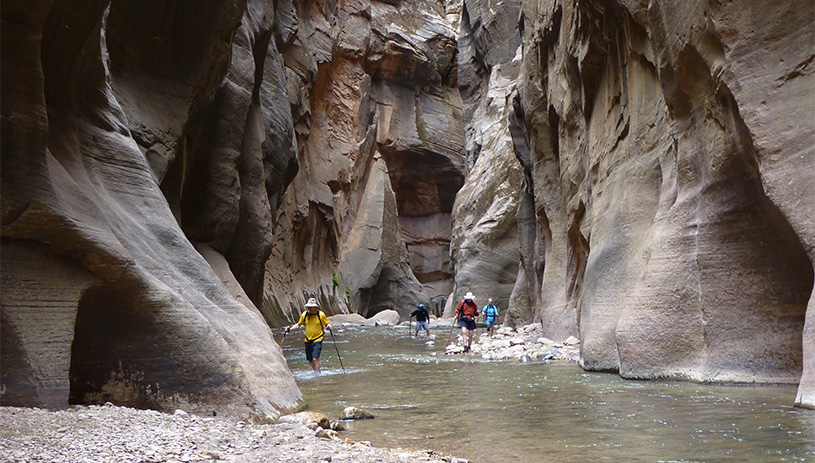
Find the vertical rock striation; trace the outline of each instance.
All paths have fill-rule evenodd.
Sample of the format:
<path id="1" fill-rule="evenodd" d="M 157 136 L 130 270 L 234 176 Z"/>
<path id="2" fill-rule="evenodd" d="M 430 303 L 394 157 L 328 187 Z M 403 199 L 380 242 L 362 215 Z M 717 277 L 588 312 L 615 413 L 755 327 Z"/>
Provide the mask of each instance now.
<path id="1" fill-rule="evenodd" d="M 292 177 L 293 145 L 290 117 L 274 118 L 290 106 L 276 105 L 275 78 L 281 71 L 277 55 L 263 62 L 270 43 L 273 10 L 263 2 L 220 2 L 202 10 L 195 2 L 149 4 L 124 1 L 66 1 L 4 2 L 2 13 L 2 162 L 2 364 L 3 404 L 62 408 L 71 403 L 115 402 L 124 405 L 273 418 L 300 403 L 301 395 L 261 315 L 249 302 L 239 303 L 189 240 L 206 241 L 232 261 L 237 276 L 251 293 L 259 283 L 257 255 L 247 259 L 246 241 L 269 242 L 269 217 L 287 178 Z M 229 281 L 232 273 L 212 253 L 213 266 Z"/>
<path id="2" fill-rule="evenodd" d="M 271 320 L 290 318 L 300 311 L 306 298 L 316 294 L 327 312 L 356 312 L 368 316 L 392 307 L 406 317 L 415 304 L 449 293 L 452 278 L 446 257 L 449 248 L 450 212 L 464 177 L 463 132 L 460 122 L 461 101 L 457 87 L 455 30 L 443 4 L 433 1 L 379 3 L 360 0 L 340 3 L 297 2 L 290 11 L 297 27 L 286 43 L 280 45 L 290 80 L 289 98 L 296 121 L 300 170 L 286 193 L 276 220 L 278 229 L 267 269 L 263 306 L 264 315 Z"/>
<path id="3" fill-rule="evenodd" d="M 510 320 L 541 322 L 548 338 L 580 334 L 584 369 L 617 371 L 629 378 L 671 377 L 707 381 L 799 383 L 798 405 L 813 407 L 812 323 L 814 178 L 815 174 L 812 65 L 815 7 L 792 1 L 774 4 L 717 2 L 631 1 L 589 0 L 573 2 L 552 1 L 521 2 L 516 31 L 523 39 L 518 52 L 501 46 L 511 34 L 492 24 L 488 16 L 517 8 L 513 1 L 494 5 L 465 0 L 461 41 L 461 67 L 464 101 L 472 108 L 500 105 L 507 109 L 487 131 L 495 138 L 509 130 L 524 179 L 516 186 L 520 269 L 511 297 Z M 455 227 L 453 239 L 457 283 L 472 275 L 473 258 L 465 254 L 482 231 Z M 495 103 L 496 75 L 516 53 L 521 62 L 515 92 L 504 92 Z M 492 206 L 471 206 L 476 174 L 466 182 L 456 213 L 464 217 L 482 217 Z M 467 127 L 477 127 L 485 116 L 465 110 Z M 489 137 L 468 129 L 467 147 Z M 501 288 L 496 278 L 480 277 L 478 283 Z M 476 167 L 483 155 L 467 150 Z M 490 251 L 504 248 L 494 243 Z"/>

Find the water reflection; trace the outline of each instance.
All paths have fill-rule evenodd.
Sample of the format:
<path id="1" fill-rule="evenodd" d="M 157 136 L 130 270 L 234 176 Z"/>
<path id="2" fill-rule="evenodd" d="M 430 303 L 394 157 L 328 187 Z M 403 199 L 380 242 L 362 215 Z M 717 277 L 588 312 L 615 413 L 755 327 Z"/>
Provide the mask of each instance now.
<path id="1" fill-rule="evenodd" d="M 405 328 L 344 328 L 336 330 L 336 339 L 347 374 L 342 374 L 333 346 L 323 347 L 323 376 L 315 378 L 304 358 L 301 341 L 287 343 L 284 351 L 310 408 L 336 418 L 344 407 L 353 405 L 373 411 L 375 419 L 350 423 L 345 436 L 353 440 L 366 440 L 377 446 L 432 449 L 482 462 L 539 461 L 543 462 L 588 461 L 710 462 L 729 461 L 815 461 L 815 412 L 792 408 L 796 388 L 756 386 L 746 387 L 700 385 L 691 383 L 625 381 L 616 375 L 585 372 L 573 364 L 556 364 L 483 361 L 479 358 L 442 355 L 448 334 L 436 331 L 438 346 L 425 346 L 426 337 L 409 338 Z"/>

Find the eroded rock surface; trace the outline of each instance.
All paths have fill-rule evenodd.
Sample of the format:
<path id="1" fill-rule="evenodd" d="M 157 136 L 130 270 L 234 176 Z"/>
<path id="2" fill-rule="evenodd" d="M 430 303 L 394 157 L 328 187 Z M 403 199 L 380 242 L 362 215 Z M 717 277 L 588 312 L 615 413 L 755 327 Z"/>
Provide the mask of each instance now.
<path id="1" fill-rule="evenodd" d="M 237 301 L 222 282 L 239 281 L 250 297 L 257 297 L 271 234 L 269 218 L 295 162 L 288 101 L 279 99 L 282 67 L 270 41 L 273 11 L 266 2 L 220 2 L 202 10 L 195 1 L 145 5 L 140 2 L 40 2 L 3 3 L 2 195 L 2 363 L 3 404 L 63 408 L 72 403 L 114 402 L 125 405 L 273 418 L 300 403 L 302 397 L 268 328 L 250 300 Z M 215 270 L 191 244 L 190 238 L 209 244 Z"/>
<path id="2" fill-rule="evenodd" d="M 453 284 L 449 267 L 450 211 L 465 174 L 460 96 L 457 86 L 456 14 L 449 14 L 443 3 L 434 1 L 392 2 L 382 3 L 363 0 L 319 6 L 314 2 L 296 2 L 292 11 L 299 28 L 281 48 L 290 79 L 290 98 L 296 123 L 300 170 L 285 195 L 277 217 L 278 232 L 266 267 L 267 277 L 262 308 L 267 319 L 293 318 L 310 295 L 317 295 L 323 309 L 331 313 L 354 312 L 369 318 L 381 310 L 396 309 L 404 319 L 417 303 L 446 296 Z"/>
<path id="3" fill-rule="evenodd" d="M 513 137 L 514 155 L 523 167 L 525 182 L 517 184 L 521 269 L 509 302 L 508 320 L 541 321 L 546 338 L 559 339 L 580 335 L 582 365 L 588 369 L 617 371 L 630 378 L 675 377 L 709 381 L 800 383 L 798 404 L 813 407 L 812 265 L 815 168 L 813 102 L 815 79 L 812 74 L 815 6 L 792 1 L 766 5 L 760 3 L 589 1 L 506 2 L 495 7 L 479 1 L 464 1 L 463 32 L 469 24 L 474 52 L 462 60 L 461 76 L 472 76 L 471 93 L 462 92 L 469 108 L 467 127 L 479 127 L 478 107 L 506 108 L 493 127 L 493 138 L 509 130 Z M 515 55 L 521 59 L 517 82 L 495 103 L 495 85 Z M 482 231 L 454 227 L 454 249 L 461 254 Z M 516 48 L 512 32 L 493 25 L 492 19 L 519 9 Z M 471 286 L 486 282 L 468 282 L 473 258 L 455 260 L 456 280 Z M 486 214 L 491 205 L 468 211 L 470 202 L 462 199 L 453 220 Z M 469 195 L 481 180 L 471 175 L 461 192 Z M 467 153 L 476 168 L 485 154 Z M 486 286 L 501 288 L 496 278 Z"/>

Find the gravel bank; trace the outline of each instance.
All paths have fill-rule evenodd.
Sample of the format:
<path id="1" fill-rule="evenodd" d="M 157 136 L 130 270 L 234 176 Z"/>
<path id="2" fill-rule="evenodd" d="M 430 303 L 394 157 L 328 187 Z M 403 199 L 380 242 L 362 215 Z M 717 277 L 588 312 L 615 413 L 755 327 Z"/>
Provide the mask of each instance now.
<path id="1" fill-rule="evenodd" d="M 270 425 L 255 425 L 223 419 L 196 417 L 180 411 L 172 414 L 107 405 L 103 406 L 78 407 L 56 412 L 30 408 L 0 407 L 0 462 L 67 462 L 76 463 L 121 462 L 162 463 L 216 461 L 239 462 L 392 462 L 396 463 L 431 462 L 465 463 L 465 460 L 426 451 L 375 448 L 363 442 L 352 443 L 341 440 L 317 437 L 315 431 L 305 425 L 289 422 Z"/>

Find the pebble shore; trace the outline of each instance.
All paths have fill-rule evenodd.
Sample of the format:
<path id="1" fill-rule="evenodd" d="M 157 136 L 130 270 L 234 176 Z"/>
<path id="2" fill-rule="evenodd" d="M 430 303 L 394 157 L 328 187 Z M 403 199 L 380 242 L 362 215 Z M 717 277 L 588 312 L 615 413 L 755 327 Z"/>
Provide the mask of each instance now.
<path id="1" fill-rule="evenodd" d="M 190 415 L 180 410 L 173 414 L 108 405 L 99 406 L 79 406 L 56 412 L 33 408 L 0 407 L 0 462 L 47 462 L 90 463 L 110 462 L 165 463 L 220 461 L 231 462 L 323 462 L 400 463 L 417 462 L 440 463 L 466 463 L 466 460 L 440 454 L 427 450 L 386 449 L 373 447 L 365 442 L 349 442 L 337 437 L 318 437 L 325 432 L 322 428 L 284 420 L 276 424 L 254 425 L 234 420 Z"/>

